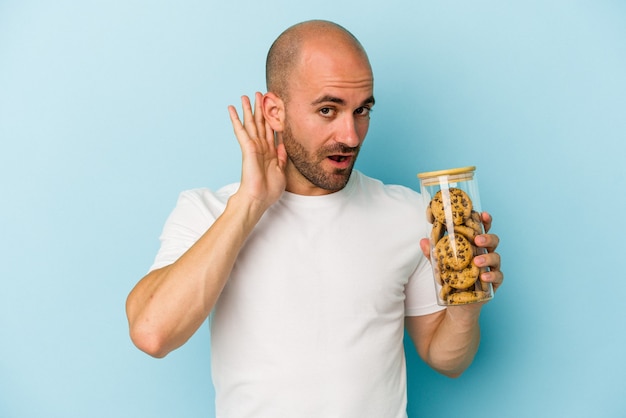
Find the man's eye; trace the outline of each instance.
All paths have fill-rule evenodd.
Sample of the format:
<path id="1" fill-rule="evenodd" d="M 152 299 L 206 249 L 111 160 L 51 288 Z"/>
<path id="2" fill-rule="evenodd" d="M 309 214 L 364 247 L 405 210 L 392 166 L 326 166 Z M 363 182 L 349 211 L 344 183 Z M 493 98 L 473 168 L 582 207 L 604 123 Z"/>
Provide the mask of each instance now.
<path id="1" fill-rule="evenodd" d="M 331 116 L 334 114 L 334 110 L 332 108 L 328 107 L 324 107 L 319 110 L 319 113 L 323 116 Z"/>
<path id="2" fill-rule="evenodd" d="M 372 109 L 366 106 L 364 106 L 359 108 L 358 108 L 354 111 L 355 115 L 363 116 L 367 116 L 370 114 L 371 110 Z"/>

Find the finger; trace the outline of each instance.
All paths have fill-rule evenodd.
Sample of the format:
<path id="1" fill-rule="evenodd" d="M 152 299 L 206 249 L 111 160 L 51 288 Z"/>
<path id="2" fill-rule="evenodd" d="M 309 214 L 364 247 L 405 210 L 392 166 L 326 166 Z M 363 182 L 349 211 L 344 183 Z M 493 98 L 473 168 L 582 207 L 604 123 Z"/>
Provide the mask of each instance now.
<path id="1" fill-rule="evenodd" d="M 474 257 L 474 264 L 479 267 L 487 267 L 493 270 L 500 270 L 500 257 L 498 253 L 489 253 L 480 255 Z"/>
<path id="2" fill-rule="evenodd" d="M 504 277 L 501 271 L 488 271 L 480 274 L 480 280 L 484 282 L 491 283 L 493 286 L 494 291 L 496 291 L 500 286 L 503 283 Z"/>
<path id="3" fill-rule="evenodd" d="M 478 247 L 485 248 L 489 252 L 494 252 L 499 244 L 499 237 L 494 234 L 482 234 L 475 237 L 474 242 Z"/>
<path id="4" fill-rule="evenodd" d="M 246 144 L 250 139 L 247 133 L 240 120 L 236 109 L 233 105 L 228 106 L 228 110 L 235 135 L 238 142 L 243 151 L 246 146 Z"/>
<path id="5" fill-rule="evenodd" d="M 273 130 L 270 125 L 269 122 L 264 120 L 263 122 L 264 128 L 264 136 L 265 140 L 273 150 L 276 146 L 275 139 L 275 135 Z"/>
<path id="6" fill-rule="evenodd" d="M 229 104 L 228 109 L 230 119 L 234 129 L 237 130 L 237 128 L 242 127 L 242 124 L 239 118 L 237 111 L 235 107 Z"/>
<path id="7" fill-rule="evenodd" d="M 491 228 L 492 222 L 492 218 L 490 214 L 486 212 L 482 212 L 481 215 L 481 220 L 483 224 L 485 232 L 488 232 Z"/>
<path id="8" fill-rule="evenodd" d="M 282 171 L 286 167 L 287 161 L 287 155 L 285 147 L 283 143 L 279 142 L 276 147 L 276 152 L 278 160 L 279 167 Z"/>
<path id="9" fill-rule="evenodd" d="M 420 247 L 424 255 L 427 259 L 430 259 L 430 241 L 428 238 L 424 238 L 420 240 Z"/>
<path id="10" fill-rule="evenodd" d="M 276 144 L 275 134 L 273 130 L 268 121 L 264 121 L 263 123 L 264 127 L 265 137 L 264 139 L 267 145 L 267 147 L 272 156 L 278 156 L 278 161 L 279 167 L 283 168 L 282 161 L 282 155 L 278 155 L 278 148 Z"/>
<path id="11" fill-rule="evenodd" d="M 258 134 L 259 139 L 266 139 L 266 125 L 265 120 L 263 115 L 262 102 L 262 94 L 259 92 L 255 92 L 255 105 L 254 114 L 255 124 Z"/>
<path id="12" fill-rule="evenodd" d="M 474 262 L 477 266 L 486 271 L 481 272 L 480 279 L 483 281 L 492 283 L 494 286 L 494 290 L 503 282 L 504 276 L 501 270 L 501 260 L 499 254 L 495 253 L 490 253 L 475 257 Z"/>
<path id="13" fill-rule="evenodd" d="M 241 99 L 242 103 L 243 115 L 244 115 L 243 120 L 244 120 L 243 125 L 250 138 L 254 139 L 258 138 L 258 134 L 253 115 L 251 104 L 249 97 L 244 95 Z"/>
<path id="14" fill-rule="evenodd" d="M 503 273 L 498 270 L 493 270 L 481 273 L 480 279 L 485 282 L 492 283 L 495 292 L 499 286 L 503 283 L 504 277 Z"/>
<path id="15" fill-rule="evenodd" d="M 247 138 L 247 133 L 246 133 L 235 107 L 229 104 L 228 110 L 232 126 L 236 136 L 239 142 L 243 139 L 242 136 Z"/>

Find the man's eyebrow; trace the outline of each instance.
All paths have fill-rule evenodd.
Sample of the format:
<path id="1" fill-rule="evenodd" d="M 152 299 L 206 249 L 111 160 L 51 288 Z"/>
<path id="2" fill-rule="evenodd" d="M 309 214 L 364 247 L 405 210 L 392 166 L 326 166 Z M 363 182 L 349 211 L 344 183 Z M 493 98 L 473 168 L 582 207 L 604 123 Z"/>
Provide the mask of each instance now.
<path id="1" fill-rule="evenodd" d="M 343 99 L 336 97 L 328 95 L 326 95 L 319 98 L 311 103 L 313 106 L 328 102 L 344 105 L 346 103 Z"/>
<path id="2" fill-rule="evenodd" d="M 328 95 L 326 95 L 319 98 L 313 102 L 312 103 L 313 106 L 328 102 L 333 103 L 335 103 L 341 105 L 345 105 L 345 100 L 344 100 L 340 98 Z M 370 97 L 363 101 L 361 105 L 370 105 L 374 106 L 375 102 L 374 96 L 370 96 Z"/>
<path id="3" fill-rule="evenodd" d="M 369 105 L 373 106 L 375 104 L 375 100 L 374 96 L 370 96 L 370 97 L 366 99 L 363 103 L 363 105 Z"/>

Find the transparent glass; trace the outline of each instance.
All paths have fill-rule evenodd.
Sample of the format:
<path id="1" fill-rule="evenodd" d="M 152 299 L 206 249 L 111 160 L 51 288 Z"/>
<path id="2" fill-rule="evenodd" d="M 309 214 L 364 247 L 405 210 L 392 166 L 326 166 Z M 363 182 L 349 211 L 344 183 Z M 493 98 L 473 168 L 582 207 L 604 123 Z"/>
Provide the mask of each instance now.
<path id="1" fill-rule="evenodd" d="M 426 215 L 427 220 L 432 226 L 430 232 L 430 251 L 437 294 L 438 304 L 443 306 L 458 305 L 480 302 L 493 298 L 493 289 L 491 284 L 480 280 L 480 275 L 486 268 L 479 268 L 472 262 L 475 256 L 486 252 L 486 250 L 475 246 L 474 238 L 485 231 L 480 217 L 481 209 L 477 180 L 475 174 L 475 167 L 460 168 L 419 174 L 421 192 L 427 206 Z"/>

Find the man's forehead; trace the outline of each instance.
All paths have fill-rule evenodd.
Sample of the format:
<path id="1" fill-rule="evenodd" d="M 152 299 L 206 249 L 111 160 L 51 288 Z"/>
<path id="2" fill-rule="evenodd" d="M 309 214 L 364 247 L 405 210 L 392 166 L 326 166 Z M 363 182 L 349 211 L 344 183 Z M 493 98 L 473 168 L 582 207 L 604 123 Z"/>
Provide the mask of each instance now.
<path id="1" fill-rule="evenodd" d="M 373 94 L 373 77 L 370 64 L 364 51 L 352 42 L 340 41 L 336 45 L 321 41 L 312 40 L 311 42 L 304 42 L 300 51 L 297 63 L 294 67 L 287 82 L 292 95 L 296 94 L 307 103 L 332 102 L 339 104 L 361 102 L 368 101 Z"/>
<path id="2" fill-rule="evenodd" d="M 360 74 L 354 74 L 350 72 L 337 73 L 327 69 L 316 69 L 301 73 L 290 81 L 290 96 L 299 97 L 299 100 L 313 106 L 323 103 L 333 103 L 338 105 L 361 106 L 365 104 L 373 104 L 373 78 L 369 72 L 361 70 Z"/>
<path id="3" fill-rule="evenodd" d="M 372 88 L 373 84 L 373 76 L 368 60 L 358 56 L 349 57 L 345 55 L 329 53 L 327 54 L 319 53 L 321 54 L 313 54 L 300 62 L 296 70 L 291 74 L 296 84 L 306 85 L 317 84 L 315 85 L 334 87 L 340 89 L 363 89 Z"/>
<path id="4" fill-rule="evenodd" d="M 358 62 L 365 67 L 370 69 L 369 60 L 365 51 L 356 39 L 343 32 L 337 31 L 332 31 L 312 36 L 306 36 L 301 41 L 299 46 L 298 57 L 299 65 L 306 65 L 312 62 L 322 62 L 327 65 L 332 62 L 339 63 L 346 61 L 351 61 Z"/>

